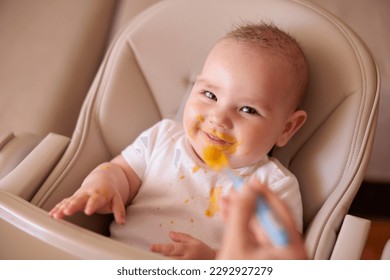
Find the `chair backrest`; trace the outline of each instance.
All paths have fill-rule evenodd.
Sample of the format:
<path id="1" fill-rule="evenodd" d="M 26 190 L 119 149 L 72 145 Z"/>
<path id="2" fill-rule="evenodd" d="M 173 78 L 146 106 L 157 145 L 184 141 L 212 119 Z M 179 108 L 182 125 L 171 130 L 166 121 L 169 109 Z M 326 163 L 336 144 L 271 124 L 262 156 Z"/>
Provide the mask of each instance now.
<path id="1" fill-rule="evenodd" d="M 372 144 L 377 113 L 379 81 L 376 65 L 367 49 L 355 34 L 341 22 L 328 13 L 304 1 L 270 0 L 187 0 L 165 0 L 144 12 L 132 22 L 114 42 L 103 63 L 86 100 L 70 145 L 62 160 L 34 198 L 33 203 L 45 209 L 49 209 L 62 198 L 74 192 L 88 172 L 100 162 L 114 157 L 143 130 L 162 118 L 174 118 L 179 112 L 183 97 L 188 93 L 209 51 L 216 41 L 237 24 L 248 21 L 269 20 L 295 37 L 300 43 L 309 63 L 310 71 L 310 81 L 308 90 L 302 106 L 308 113 L 309 118 L 306 124 L 285 148 L 275 150 L 274 155 L 293 171 L 300 182 L 303 200 L 306 243 L 310 258 L 323 259 L 329 258 L 341 223 L 361 183 Z"/>
<path id="2" fill-rule="evenodd" d="M 105 53 L 106 41 L 117 4 L 116 1 L 102 1 L 87 0 L 83 1 L 39 1 L 32 3 L 28 3 L 21 1 L 1 1 L 0 16 L 0 93 L 0 180 L 14 171 L 25 158 L 32 153 L 49 133 L 55 133 L 70 137 L 75 127 L 81 106 Z M 71 16 L 73 21 L 68 21 Z M 0 189 L 5 190 L 2 185 Z"/>
<path id="3" fill-rule="evenodd" d="M 0 46 L 0 90 L 1 94 L 0 109 L 1 114 L 0 123 L 0 134 L 10 131 L 17 135 L 31 133 L 43 137 L 52 132 L 68 136 L 72 135 L 82 103 L 98 69 L 105 51 L 106 42 L 116 6 L 116 1 L 101 1 L 88 0 L 75 2 L 67 1 L 57 1 L 53 2 L 41 1 L 30 3 L 15 1 L 2 1 L 0 12 L 0 37 L 2 38 Z"/>

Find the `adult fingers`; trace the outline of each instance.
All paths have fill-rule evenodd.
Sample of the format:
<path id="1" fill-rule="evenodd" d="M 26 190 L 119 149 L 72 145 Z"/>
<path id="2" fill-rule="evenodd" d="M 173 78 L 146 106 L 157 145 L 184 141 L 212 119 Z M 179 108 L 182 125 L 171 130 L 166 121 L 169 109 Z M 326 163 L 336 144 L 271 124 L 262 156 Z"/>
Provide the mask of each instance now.
<path id="1" fill-rule="evenodd" d="M 229 245 L 236 244 L 240 248 L 244 248 L 249 240 L 247 236 L 251 235 L 249 225 L 251 217 L 253 216 L 256 198 L 255 193 L 251 190 L 244 186 L 240 192 L 231 193 L 229 197 L 230 201 L 229 217 L 227 219 L 227 225 L 225 233 L 225 244 L 231 244 Z"/>
<path id="2" fill-rule="evenodd" d="M 262 184 L 255 178 L 250 181 L 248 185 L 253 190 L 266 201 L 271 209 L 270 210 L 276 217 L 281 226 L 285 229 L 288 233 L 289 242 L 295 242 L 301 238 L 299 233 L 296 229 L 295 221 L 288 206 L 285 203 L 276 193 L 269 189 L 266 185 Z"/>

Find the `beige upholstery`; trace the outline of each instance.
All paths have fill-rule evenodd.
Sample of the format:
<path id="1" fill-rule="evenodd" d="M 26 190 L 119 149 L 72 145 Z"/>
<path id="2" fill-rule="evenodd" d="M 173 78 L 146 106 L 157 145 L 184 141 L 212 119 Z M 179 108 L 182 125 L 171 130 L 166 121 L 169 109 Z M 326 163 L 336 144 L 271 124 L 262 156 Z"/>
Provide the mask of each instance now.
<path id="1" fill-rule="evenodd" d="M 309 1 L 315 3 L 331 12 L 340 18 L 360 36 L 369 48 L 376 60 L 380 71 L 381 79 L 380 100 L 379 111 L 376 134 L 370 159 L 365 176 L 364 180 L 373 183 L 385 183 L 389 184 L 390 180 L 390 151 L 389 147 L 390 129 L 390 60 L 389 52 L 390 40 L 390 32 L 388 31 L 390 24 L 390 19 L 389 15 L 390 9 L 390 1 L 384 0 L 372 0 L 368 1 L 364 0 L 311 0 Z"/>
<path id="2" fill-rule="evenodd" d="M 31 157 L 39 156 L 43 145 L 64 145 L 64 136 L 71 137 L 83 101 L 101 62 L 106 48 L 119 32 L 126 25 L 141 11 L 161 0 L 133 0 L 99 1 L 91 0 L 79 1 L 57 0 L 37 0 L 30 3 L 19 1 L 3 1 L 0 5 L 0 36 L 3 40 L 0 46 L 0 90 L 1 94 L 0 111 L 0 190 L 9 191 L 8 182 L 1 179 L 12 172 L 19 173 L 15 169 L 26 159 L 31 165 Z M 63 151 L 66 145 L 55 152 L 47 168 L 34 176 L 43 180 L 56 164 L 53 160 Z M 13 188 L 11 192 L 26 199 L 31 198 L 36 188 L 23 189 L 22 184 L 17 188 Z M 67 21 L 71 16 L 72 22 Z M 26 183 L 32 178 L 25 179 Z M 9 175 L 15 178 L 15 174 Z"/>
<path id="3" fill-rule="evenodd" d="M 54 1 L 46 0 L 36 0 L 32 1 L 0 1 L 0 36 L 1 40 L 0 49 L 0 87 L 1 97 L 0 110 L 1 114 L 0 123 L 0 134 L 11 130 L 14 134 L 25 133 L 32 133 L 44 136 L 51 132 L 57 133 L 67 136 L 71 136 L 82 104 L 103 57 L 110 28 L 116 5 L 116 1 L 102 1 L 88 0 L 78 1 L 58 0 Z"/>
<path id="4" fill-rule="evenodd" d="M 243 1 L 227 0 L 165 0 L 143 13 L 126 28 L 111 47 L 88 94 L 69 145 L 57 166 L 42 185 L 32 201 L 38 208 L 9 193 L 0 193 L 0 225 L 9 231 L 0 230 L 0 246 L 6 243 L 15 256 L 22 258 L 31 257 L 15 246 L 10 245 L 14 234 L 29 236 L 31 244 L 44 242 L 51 252 L 50 257 L 63 256 L 78 258 L 105 258 L 105 252 L 109 258 L 124 258 L 123 251 L 115 255 L 118 246 L 110 249 L 101 245 L 113 242 L 80 228 L 80 235 L 92 238 L 79 238 L 74 227 L 63 221 L 55 221 L 39 208 L 49 210 L 58 202 L 75 191 L 89 171 L 99 163 L 110 159 L 116 155 L 142 131 L 162 118 L 173 118 L 180 113 L 180 105 L 184 96 L 189 92 L 207 54 L 214 43 L 237 23 L 267 19 L 289 32 L 299 40 L 310 64 L 310 85 L 302 106 L 308 111 L 309 121 L 286 148 L 275 150 L 274 154 L 295 173 L 300 182 L 303 199 L 305 236 L 309 257 L 315 259 L 330 259 L 342 224 L 351 203 L 361 183 L 371 150 L 377 115 L 379 79 L 376 65 L 364 44 L 342 23 L 326 12 L 304 1 L 264 0 L 247 0 Z M 364 244 L 370 222 L 363 219 L 347 218 L 341 236 L 355 236 L 357 231 L 363 233 L 357 243 Z M 68 220 L 85 227 L 101 233 L 107 233 L 107 219 L 102 216 L 86 217 L 80 214 Z M 349 255 L 342 243 L 337 246 L 339 252 L 333 252 L 333 258 L 359 258 L 361 251 Z M 137 258 L 138 252 L 128 247 L 126 258 Z M 100 246 L 99 255 L 91 255 L 96 245 Z M 79 242 L 83 249 L 72 249 L 75 242 Z M 46 256 L 44 251 L 37 254 L 37 258 Z M 7 258 L 7 253 L 0 252 L 2 258 Z M 350 232 L 350 223 L 354 232 Z"/>
<path id="5" fill-rule="evenodd" d="M 28 154 L 35 153 L 38 146 L 47 137 L 54 139 L 50 133 L 54 133 L 70 137 L 73 131 L 84 99 L 103 58 L 114 12 L 117 5 L 116 1 L 99 1 L 91 0 L 77 1 L 59 0 L 55 1 L 47 0 L 36 0 L 32 1 L 1 1 L 0 6 L 0 95 L 0 180 L 15 169 Z M 39 174 L 43 180 L 48 174 Z M 19 195 L 19 188 L 12 192 Z M 0 190 L 4 184 L 0 181 Z"/>
<path id="6" fill-rule="evenodd" d="M 64 136 L 50 133 L 41 141 L 34 148 L 28 155 L 23 158 L 20 163 L 0 180 L 0 190 L 12 193 L 26 200 L 30 201 L 34 196 L 41 185 L 56 165 L 66 149 L 69 142 L 69 138 Z M 10 158 L 14 158 L 11 155 Z"/>
<path id="7" fill-rule="evenodd" d="M 386 243 L 383 250 L 381 257 L 382 260 L 390 260 L 390 238 Z"/>
<path id="8" fill-rule="evenodd" d="M 130 0 L 132 1 L 124 0 L 120 0 L 117 5 L 114 19 L 111 27 L 110 34 L 109 42 L 111 43 L 129 23 L 141 12 L 153 5 L 164 0 Z"/>

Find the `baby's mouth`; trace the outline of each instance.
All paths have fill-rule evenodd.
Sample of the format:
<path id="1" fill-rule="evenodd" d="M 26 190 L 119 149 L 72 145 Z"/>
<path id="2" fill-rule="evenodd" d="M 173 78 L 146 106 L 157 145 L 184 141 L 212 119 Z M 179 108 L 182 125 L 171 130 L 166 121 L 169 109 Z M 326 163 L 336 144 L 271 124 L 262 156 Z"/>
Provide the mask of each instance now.
<path id="1" fill-rule="evenodd" d="M 227 145 L 227 142 L 211 134 L 206 133 L 207 138 L 209 143 L 211 144 L 219 146 L 223 146 Z"/>
<path id="2" fill-rule="evenodd" d="M 214 130 L 210 132 L 204 132 L 206 136 L 206 138 L 209 143 L 209 144 L 217 146 L 221 148 L 222 149 L 227 149 L 231 146 L 236 142 L 234 138 L 235 137 L 230 136 L 220 132 Z"/>

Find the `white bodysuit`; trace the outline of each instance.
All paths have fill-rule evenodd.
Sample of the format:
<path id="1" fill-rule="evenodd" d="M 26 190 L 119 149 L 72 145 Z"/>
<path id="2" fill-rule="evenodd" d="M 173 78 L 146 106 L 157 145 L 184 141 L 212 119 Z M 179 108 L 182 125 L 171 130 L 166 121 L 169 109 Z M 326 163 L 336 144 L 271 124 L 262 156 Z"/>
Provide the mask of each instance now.
<path id="1" fill-rule="evenodd" d="M 232 185 L 231 180 L 222 172 L 217 172 L 207 167 L 197 156 L 187 142 L 185 133 L 181 124 L 171 120 L 163 120 L 144 132 L 129 146 L 121 153 L 125 159 L 141 180 L 142 184 L 136 196 L 126 210 L 126 225 L 119 225 L 113 222 L 110 229 L 112 238 L 125 243 L 149 250 L 151 243 L 172 243 L 168 235 L 169 231 L 176 231 L 186 233 L 202 241 L 212 248 L 219 248 L 222 238 L 224 226 L 220 217 L 219 198 L 228 192 Z M 298 229 L 302 229 L 302 203 L 298 183 L 295 177 L 275 159 L 266 157 L 255 166 L 241 168 L 234 171 L 242 176 L 249 176 L 255 172 L 261 181 L 267 184 L 269 188 L 278 193 L 289 206 L 297 222 Z"/>

